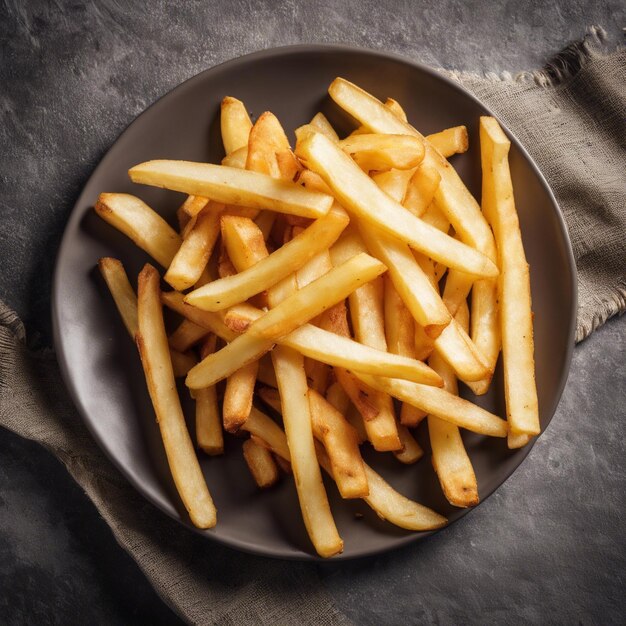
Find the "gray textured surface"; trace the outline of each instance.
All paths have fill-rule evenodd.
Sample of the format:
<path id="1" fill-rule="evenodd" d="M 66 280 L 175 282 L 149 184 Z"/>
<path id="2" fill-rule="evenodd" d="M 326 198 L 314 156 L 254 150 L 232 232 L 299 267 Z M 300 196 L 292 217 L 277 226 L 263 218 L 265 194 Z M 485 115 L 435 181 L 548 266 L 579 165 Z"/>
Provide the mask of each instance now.
<path id="1" fill-rule="evenodd" d="M 73 202 L 92 169 L 123 128 L 150 103 L 184 79 L 213 64 L 256 49 L 297 42 L 341 42 L 391 50 L 431 64 L 471 71 L 515 71 L 537 66 L 593 23 L 604 25 L 610 42 L 618 43 L 626 18 L 622 1 L 584 1 L 475 3 L 470 6 L 455 2 L 367 2 L 273 3 L 132 3 L 123 1 L 36 3 L 0 0 L 0 296 L 18 311 L 40 343 L 49 343 L 49 284 L 59 238 Z M 320 568 L 339 606 L 359 623 L 618 623 L 623 620 L 624 556 L 626 358 L 626 319 L 614 320 L 576 350 L 571 377 L 557 416 L 519 471 L 487 502 L 457 524 L 424 544 L 376 559 Z M 3 431 L 0 435 L 0 617 L 2 623 L 171 623 L 176 619 L 157 599 L 133 563 L 115 544 L 106 526 L 57 462 L 44 451 Z"/>

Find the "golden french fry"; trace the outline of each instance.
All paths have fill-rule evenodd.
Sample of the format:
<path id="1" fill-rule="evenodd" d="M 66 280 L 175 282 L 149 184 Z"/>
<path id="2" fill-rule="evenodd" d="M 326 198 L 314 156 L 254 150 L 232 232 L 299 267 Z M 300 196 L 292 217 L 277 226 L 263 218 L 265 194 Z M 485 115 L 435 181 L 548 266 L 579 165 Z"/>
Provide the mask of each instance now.
<path id="1" fill-rule="evenodd" d="M 313 436 L 311 412 L 307 395 L 307 387 L 302 356 L 293 350 L 279 345 L 272 353 L 272 359 L 279 387 L 283 419 L 290 452 L 290 458 L 303 517 L 309 536 L 319 556 L 328 557 L 343 551 L 343 542 L 338 533 L 331 513 L 316 454 Z"/>
<path id="2" fill-rule="evenodd" d="M 432 338 L 428 336 L 423 328 L 419 324 L 415 324 L 415 345 L 416 359 L 423 361 L 431 354 L 434 349 L 434 342 Z"/>
<path id="3" fill-rule="evenodd" d="M 376 183 L 378 187 L 386 193 L 396 202 L 402 204 L 404 198 L 407 191 L 408 184 L 414 173 L 413 169 L 402 170 L 398 169 L 391 169 L 370 176 Z"/>
<path id="4" fill-rule="evenodd" d="M 192 394 L 195 400 L 196 432 L 197 446 L 208 455 L 219 455 L 224 453 L 224 441 L 222 429 L 222 421 L 220 417 L 215 385 L 197 390 Z M 215 351 L 216 341 L 216 335 L 210 334 L 203 344 L 200 351 L 201 358 L 205 358 L 209 354 Z"/>
<path id="5" fill-rule="evenodd" d="M 138 303 L 138 329 L 136 340 L 145 374 L 148 388 L 156 415 L 172 476 L 182 501 L 189 513 L 192 523 L 199 528 L 210 528 L 216 525 L 216 510 L 206 484 L 188 432 L 176 388 L 165 330 L 160 299 L 159 274 L 152 266 L 146 265 L 139 276 Z"/>
<path id="6" fill-rule="evenodd" d="M 324 114 L 319 112 L 310 120 L 310 125 L 314 127 L 319 131 L 326 135 L 330 139 L 334 141 L 339 141 L 339 138 L 336 132 Z"/>
<path id="7" fill-rule="evenodd" d="M 310 388 L 308 394 L 314 436 L 323 444 L 330 461 L 332 473 L 342 498 L 362 498 L 368 495 L 369 491 L 362 457 L 360 453 L 357 434 L 354 428 L 346 421 L 344 416 L 339 412 L 321 395 Z"/>
<path id="8" fill-rule="evenodd" d="M 351 405 L 350 399 L 349 398 L 341 386 L 339 382 L 335 382 L 330 385 L 326 391 L 325 396 L 326 400 L 338 411 L 345 416 Z"/>
<path id="9" fill-rule="evenodd" d="M 138 328 L 137 314 L 137 298 L 135 292 L 130 283 L 122 263 L 116 259 L 108 257 L 104 257 L 99 260 L 98 265 L 101 273 L 110 291 L 125 326 L 131 337 L 134 339 Z"/>
<path id="10" fill-rule="evenodd" d="M 252 128 L 252 124 L 243 102 L 233 97 L 227 96 L 221 101 L 221 114 L 220 118 L 222 139 L 226 153 L 229 154 L 243 147 L 247 146 L 250 132 Z"/>
<path id="11" fill-rule="evenodd" d="M 254 361 L 244 366 L 233 373 L 227 379 L 222 410 L 224 427 L 227 432 L 237 432 L 248 416 L 251 410 L 254 392 L 254 388 L 258 371 L 258 361 Z"/>
<path id="12" fill-rule="evenodd" d="M 168 267 L 176 254 L 182 242 L 180 237 L 172 227 L 159 215 L 140 199 L 129 194 L 111 193 L 101 193 L 94 207 L 97 214 L 108 223 L 126 235 L 139 247 L 150 255 L 163 267 Z"/>
<path id="13" fill-rule="evenodd" d="M 189 195 L 181 206 L 180 209 L 190 217 L 188 218 L 192 218 L 199 214 L 211 201 L 208 198 L 200 196 Z"/>
<path id="14" fill-rule="evenodd" d="M 248 151 L 247 145 L 228 154 L 222 159 L 221 164 L 228 167 L 233 167 L 239 169 L 245 169 L 246 167 Z"/>
<path id="15" fill-rule="evenodd" d="M 396 115 L 400 119 L 406 122 L 407 121 L 407 117 L 406 113 L 402 107 L 395 99 L 391 98 L 387 98 L 384 104 L 385 108 L 386 107 Z"/>
<path id="16" fill-rule="evenodd" d="M 385 333 L 389 352 L 415 359 L 416 353 L 415 336 L 416 332 L 413 318 L 398 294 L 389 276 L 385 274 L 385 296 L 384 307 Z M 408 404 L 402 403 L 399 422 L 403 425 L 416 425 L 425 417 L 425 413 Z"/>
<path id="17" fill-rule="evenodd" d="M 410 169 L 418 166 L 424 158 L 424 146 L 423 141 L 413 136 L 408 135 L 359 134 L 340 141 L 338 146 L 353 159 L 361 169 L 367 172 L 371 170 L 404 169 Z"/>
<path id="18" fill-rule="evenodd" d="M 467 151 L 469 146 L 469 140 L 466 126 L 457 126 L 451 128 L 445 129 L 437 133 L 431 134 L 426 137 L 428 141 L 443 157 L 448 158 L 453 155 L 463 153 Z"/>
<path id="19" fill-rule="evenodd" d="M 268 255 L 265 239 L 261 230 L 255 222 L 248 218 L 236 216 L 223 216 L 221 220 L 221 232 L 225 248 L 231 261 L 238 272 L 244 271 L 257 263 Z"/>
<path id="20" fill-rule="evenodd" d="M 412 464 L 421 459 L 424 453 L 421 447 L 406 426 L 399 424 L 398 427 L 398 434 L 402 445 L 402 449 L 394 452 L 394 456 L 401 462 L 405 464 Z"/>
<path id="21" fill-rule="evenodd" d="M 458 426 L 429 414 L 428 421 L 428 426 L 432 452 L 432 463 L 445 496 L 452 505 L 460 507 L 468 507 L 478 504 L 479 498 L 476 477 L 470 460 L 465 449 Z M 457 396 L 458 392 L 456 379 L 454 373 L 448 364 L 438 355 L 434 353 L 428 362 L 438 371 L 444 380 L 445 390 Z"/>
<path id="22" fill-rule="evenodd" d="M 304 161 L 305 165 L 320 175 L 332 190 L 344 207 L 359 218 L 372 224 L 428 256 L 445 264 L 479 276 L 496 276 L 498 271 L 494 264 L 480 252 L 455 240 L 417 218 L 385 193 L 334 143 L 320 133 L 311 133 L 297 146 L 297 154 Z"/>
<path id="23" fill-rule="evenodd" d="M 419 531 L 432 530 L 446 525 L 447 519 L 428 508 L 403 496 L 396 491 L 377 473 L 364 463 L 364 467 L 368 483 L 369 495 L 363 499 L 380 517 L 399 527 L 409 530 Z M 251 414 L 243 428 L 259 437 L 271 447 L 272 451 L 286 460 L 290 460 L 290 451 L 285 434 L 279 426 L 270 418 L 253 408 Z M 316 452 L 320 465 L 332 476 L 332 469 L 327 455 L 321 446 L 316 446 Z"/>
<path id="24" fill-rule="evenodd" d="M 278 467 L 271 453 L 267 448 L 257 444 L 253 439 L 249 439 L 244 442 L 242 447 L 244 459 L 257 486 L 262 489 L 266 489 L 277 483 L 279 478 Z"/>
<path id="25" fill-rule="evenodd" d="M 270 111 L 261 114 L 250 131 L 246 164 L 246 169 L 266 174 L 276 178 L 281 178 L 281 174 L 276 157 L 276 153 L 290 150 L 289 142 L 279 121 Z"/>
<path id="26" fill-rule="evenodd" d="M 344 211 L 337 207 L 326 216 L 316 221 L 299 235 L 270 255 L 260 260 L 252 266 L 236 275 L 212 282 L 186 296 L 185 302 L 209 311 L 221 310 L 244 301 L 256 294 L 267 289 L 300 268 L 316 254 L 332 245 L 349 221 Z M 265 249 L 265 244 L 259 231 L 259 245 Z M 231 235 L 230 230 L 224 235 Z"/>
<path id="27" fill-rule="evenodd" d="M 482 252 L 487 253 L 494 248 L 493 235 L 476 201 L 465 186 L 455 170 L 430 143 L 426 140 L 424 163 L 436 168 L 442 177 L 435 196 L 435 202 L 451 223 L 462 241 Z M 329 88 L 329 93 L 336 103 L 369 129 L 370 132 L 392 134 L 411 134 L 422 139 L 424 138 L 415 128 L 398 118 L 376 98 L 344 79 L 336 78 Z M 458 266 L 457 269 L 476 274 L 480 273 Z M 439 261 L 446 262 L 437 258 L 433 254 L 420 250 Z M 490 276 L 495 276 L 498 272 L 491 272 Z M 448 267 L 457 267 L 452 264 L 448 263 Z"/>
<path id="28" fill-rule="evenodd" d="M 257 380 L 265 385 L 269 385 L 270 387 L 277 388 L 277 383 L 270 354 L 263 356 L 259 361 L 259 369 L 257 375 Z"/>
<path id="29" fill-rule="evenodd" d="M 396 379 L 366 375 L 358 373 L 357 377 L 370 386 L 385 392 L 401 400 L 449 422 L 477 433 L 495 437 L 506 437 L 508 430 L 507 422 L 483 409 L 440 388 Z"/>
<path id="30" fill-rule="evenodd" d="M 205 328 L 201 327 L 186 319 L 184 319 L 172 334 L 168 337 L 168 341 L 171 348 L 180 352 L 185 352 L 207 336 L 208 332 Z"/>
<path id="31" fill-rule="evenodd" d="M 510 142 L 495 119 L 490 117 L 480 117 L 481 156 L 483 171 L 483 183 L 487 192 L 484 199 L 484 212 L 493 228 L 497 243 L 499 261 L 502 272 L 499 283 L 499 293 L 501 317 L 502 344 L 507 414 L 512 435 L 536 435 L 541 432 L 535 376 L 533 329 L 529 270 L 525 255 L 514 198 L 508 160 Z M 517 437 L 516 445 L 524 440 Z"/>
<path id="32" fill-rule="evenodd" d="M 405 194 L 401 201 L 402 205 L 418 217 L 422 217 L 433 201 L 435 195 L 441 180 L 441 176 L 436 168 L 427 163 L 424 163 L 416 169 L 407 186 Z"/>
<path id="33" fill-rule="evenodd" d="M 180 191 L 185 193 L 209 197 L 214 201 L 256 209 L 269 209 L 280 212 L 314 218 L 322 217 L 329 211 L 334 199 L 327 195 L 306 190 L 295 184 L 275 179 L 264 174 L 220 165 L 184 161 L 162 160 L 154 160 L 133 166 L 129 171 L 129 176 L 133 182 Z"/>
<path id="34" fill-rule="evenodd" d="M 182 291 L 194 285 L 200 277 L 207 264 L 219 235 L 220 215 L 210 203 L 196 217 L 193 227 L 187 232 L 179 249 L 173 259 L 164 277 L 165 281 L 178 291 Z"/>
<path id="35" fill-rule="evenodd" d="M 272 228 L 277 217 L 276 213 L 272 211 L 262 211 L 255 220 L 255 222 L 263 234 L 264 239 L 266 240 L 269 238 Z"/>
<path id="36" fill-rule="evenodd" d="M 258 395 L 265 404 L 266 404 L 277 413 L 282 416 L 282 409 L 280 396 L 279 392 L 277 388 L 267 387 L 259 387 L 258 391 Z M 271 359 L 271 355 L 269 355 Z M 273 365 L 272 370 L 273 372 Z"/>
<path id="37" fill-rule="evenodd" d="M 179 234 L 183 235 L 187 226 L 191 221 L 192 218 L 189 215 L 184 209 L 184 205 L 180 205 L 182 206 L 176 211 L 176 216 L 178 221 L 179 227 Z"/>

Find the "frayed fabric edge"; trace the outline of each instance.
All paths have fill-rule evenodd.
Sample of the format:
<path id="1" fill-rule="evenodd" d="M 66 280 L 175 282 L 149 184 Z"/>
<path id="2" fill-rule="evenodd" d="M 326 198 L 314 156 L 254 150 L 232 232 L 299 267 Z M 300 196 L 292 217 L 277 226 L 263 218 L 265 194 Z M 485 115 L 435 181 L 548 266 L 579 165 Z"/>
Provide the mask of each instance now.
<path id="1" fill-rule="evenodd" d="M 623 315 L 626 311 L 626 281 L 616 286 L 610 300 L 605 300 L 598 303 L 599 309 L 595 313 L 578 317 L 575 341 L 577 343 L 581 342 L 594 332 L 598 328 L 607 322 L 611 317 Z"/>
<path id="2" fill-rule="evenodd" d="M 543 87 L 555 87 L 576 75 L 581 68 L 595 55 L 602 54 L 608 52 L 606 45 L 607 33 L 601 26 L 593 25 L 587 28 L 586 33 L 583 39 L 572 43 L 550 60 L 543 68 L 534 70 L 525 70 L 514 75 L 506 71 L 500 73 L 490 72 L 479 73 L 440 69 L 441 73 L 458 82 L 482 81 L 514 83 L 518 84 L 532 82 Z"/>

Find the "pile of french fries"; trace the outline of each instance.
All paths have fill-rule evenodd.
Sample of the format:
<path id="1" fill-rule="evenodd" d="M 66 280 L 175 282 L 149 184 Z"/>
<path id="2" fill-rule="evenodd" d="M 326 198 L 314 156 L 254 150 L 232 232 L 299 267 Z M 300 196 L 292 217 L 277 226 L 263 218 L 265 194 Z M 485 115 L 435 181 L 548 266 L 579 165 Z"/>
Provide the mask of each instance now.
<path id="1" fill-rule="evenodd" d="M 140 272 L 136 294 L 119 259 L 101 258 L 99 266 L 131 337 L 135 338 L 175 485 L 194 525 L 204 529 L 216 525 L 216 509 L 202 474 L 195 447 L 211 456 L 224 453 L 224 432 L 245 435 L 241 452 L 259 488 L 271 487 L 285 474 L 293 474 L 304 521 L 315 551 L 324 558 L 342 552 L 343 544 L 332 515 L 320 470 L 329 473 L 343 498 L 361 498 L 382 518 L 407 530 L 431 530 L 447 524 L 445 517 L 401 495 L 361 459 L 360 446 L 365 443 L 410 465 L 424 455 L 411 430 L 426 418 L 434 466 L 447 501 L 460 508 L 475 505 L 479 498 L 475 473 L 459 432 L 461 428 L 490 437 L 507 438 L 509 448 L 521 447 L 540 432 L 535 377 L 530 285 L 508 166 L 509 140 L 493 117 L 480 118 L 480 143 L 483 177 L 481 206 L 476 202 L 446 158 L 468 150 L 467 130 L 462 126 L 424 137 L 409 123 L 401 106 L 390 98 L 384 103 L 339 77 L 329 87 L 330 98 L 359 123 L 356 129 L 342 140 L 321 112 L 297 131 L 294 149 L 275 115 L 266 111 L 252 124 L 243 102 L 228 96 L 221 104 L 221 130 L 226 155 L 221 165 L 180 161 L 149 161 L 128 171 L 133 182 L 184 192 L 188 196 L 177 212 L 178 232 L 136 196 L 103 192 L 94 209 L 104 220 L 128 236 L 163 268 L 167 290 L 161 290 L 161 273 L 149 263 Z M 505 420 L 458 396 L 458 379 L 478 395 L 487 393 L 502 348 L 507 416 Z M 195 403 L 195 437 L 189 433 L 174 378 L 182 376 Z M 169 333 L 164 323 L 162 306 L 175 311 L 183 320 Z"/>

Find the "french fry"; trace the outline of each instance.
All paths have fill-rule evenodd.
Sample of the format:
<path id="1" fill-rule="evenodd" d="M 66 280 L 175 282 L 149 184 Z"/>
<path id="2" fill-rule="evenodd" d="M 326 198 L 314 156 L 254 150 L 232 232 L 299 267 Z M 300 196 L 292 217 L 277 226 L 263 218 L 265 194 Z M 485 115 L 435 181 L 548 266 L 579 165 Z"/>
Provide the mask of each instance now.
<path id="1" fill-rule="evenodd" d="M 438 207 L 446 216 L 463 242 L 483 253 L 487 253 L 491 259 L 490 251 L 494 249 L 493 235 L 477 203 L 454 169 L 429 141 L 425 141 L 425 149 L 424 164 L 436 168 L 441 176 L 441 180 L 434 198 Z M 368 128 L 370 132 L 390 134 L 411 134 L 423 140 L 424 138 L 416 129 L 396 116 L 375 97 L 342 78 L 336 78 L 329 88 L 329 93 L 333 100 L 362 124 Z M 480 273 L 448 262 L 425 250 L 418 250 L 451 267 L 473 274 L 480 275 Z M 483 273 L 485 277 L 498 275 L 493 270 L 493 262 L 486 265 L 493 271 Z"/>
<path id="2" fill-rule="evenodd" d="M 418 531 L 432 530 L 446 525 L 446 518 L 398 493 L 377 473 L 364 463 L 365 472 L 368 481 L 369 495 L 363 499 L 380 517 L 401 528 Z M 251 414 L 243 428 L 261 438 L 272 448 L 273 452 L 279 455 L 286 460 L 290 460 L 289 448 L 285 434 L 279 426 L 270 418 L 253 408 Z M 330 462 L 323 448 L 318 446 L 316 450 L 320 465 L 333 477 Z"/>
<path id="3" fill-rule="evenodd" d="M 247 160 L 248 150 L 247 145 L 228 154 L 222 159 L 221 164 L 228 167 L 233 167 L 239 169 L 245 169 Z"/>
<path id="4" fill-rule="evenodd" d="M 233 372 L 227 379 L 222 410 L 224 427 L 229 432 L 237 432 L 248 416 L 252 405 L 255 384 L 258 371 L 258 361 L 254 361 Z"/>
<path id="5" fill-rule="evenodd" d="M 277 413 L 282 416 L 282 409 L 280 396 L 279 392 L 277 388 L 267 387 L 259 387 L 258 391 L 258 395 L 265 404 L 266 404 Z M 273 365 L 272 370 L 273 372 Z"/>
<path id="6" fill-rule="evenodd" d="M 335 382 L 330 385 L 326 391 L 325 396 L 326 400 L 338 411 L 345 416 L 351 406 L 350 400 L 341 386 L 338 382 Z"/>
<path id="7" fill-rule="evenodd" d="M 128 171 L 132 182 L 170 189 L 184 193 L 210 197 L 213 201 L 256 209 L 269 209 L 279 212 L 314 218 L 322 217 L 329 211 L 334 199 L 327 195 L 310 191 L 292 183 L 274 179 L 269 176 L 255 172 L 219 165 L 186 161 L 155 160 L 135 165 Z"/>
<path id="8" fill-rule="evenodd" d="M 277 483 L 279 478 L 278 468 L 270 451 L 265 447 L 258 444 L 253 439 L 249 439 L 244 442 L 242 447 L 244 459 L 257 486 L 262 489 L 266 489 Z"/>
<path id="9" fill-rule="evenodd" d="M 255 222 L 263 234 L 264 239 L 267 240 L 268 239 L 277 216 L 276 212 L 270 211 L 262 211 L 255 220 Z"/>
<path id="10" fill-rule="evenodd" d="M 499 283 L 503 359 L 507 415 L 512 435 L 525 435 L 534 436 L 540 433 L 540 427 L 534 363 L 534 347 L 529 270 L 525 255 L 514 199 L 508 160 L 510 142 L 494 117 L 480 117 L 481 156 L 483 171 L 483 184 L 487 190 L 484 205 L 485 214 L 492 225 L 498 246 L 500 267 L 502 271 Z M 523 438 L 512 438 L 509 444 L 519 445 Z"/>
<path id="11" fill-rule="evenodd" d="M 190 351 L 185 353 L 179 352 L 170 348 L 170 354 L 174 376 L 176 378 L 178 378 L 186 376 L 190 369 L 198 363 L 197 357 Z"/>
<path id="12" fill-rule="evenodd" d="M 401 380 L 382 377 L 376 377 L 358 373 L 357 377 L 373 388 L 381 390 L 430 414 L 434 414 L 444 420 L 477 433 L 495 437 L 506 437 L 508 430 L 507 422 L 483 409 L 438 387 L 428 386 Z"/>
<path id="13" fill-rule="evenodd" d="M 248 143 L 248 151 L 246 163 L 246 169 L 266 174 L 275 178 L 282 178 L 275 153 L 290 150 L 289 142 L 279 121 L 271 112 L 264 112 L 257 120 L 250 132 Z"/>
<path id="14" fill-rule="evenodd" d="M 279 346 L 271 353 L 279 387 L 284 425 L 290 452 L 290 458 L 303 517 L 309 536 L 318 554 L 323 557 L 329 557 L 342 551 L 343 545 L 331 513 L 316 454 L 313 436 L 311 413 L 307 395 L 307 387 L 302 355 L 288 348 Z"/>
<path id="15" fill-rule="evenodd" d="M 389 276 L 385 274 L 385 292 L 384 309 L 385 333 L 389 352 L 416 359 L 415 333 L 415 324 L 411 315 L 398 294 Z M 402 403 L 399 422 L 403 425 L 416 425 L 425 417 L 425 413 L 408 404 Z"/>
<path id="16" fill-rule="evenodd" d="M 122 263 L 117 259 L 109 257 L 104 257 L 99 260 L 98 265 L 101 273 L 110 291 L 125 326 L 131 337 L 134 339 L 138 328 L 137 311 L 137 297 L 134 290 L 131 285 Z"/>
<path id="17" fill-rule="evenodd" d="M 171 349 L 181 352 L 185 352 L 207 336 L 208 332 L 205 328 L 201 327 L 186 319 L 184 319 L 172 334 L 169 335 L 168 340 Z"/>
<path id="18" fill-rule="evenodd" d="M 388 109 L 394 113 L 394 115 L 405 122 L 407 121 L 407 117 L 406 113 L 402 107 L 395 99 L 391 98 L 387 98 L 384 104 Z"/>
<path id="19" fill-rule="evenodd" d="M 316 221 L 298 236 L 280 248 L 275 252 L 236 275 L 213 282 L 187 295 L 184 301 L 205 310 L 217 311 L 242 302 L 256 294 L 267 289 L 300 268 L 316 254 L 332 245 L 348 222 L 348 216 L 339 208 L 333 208 L 329 215 Z M 259 230 L 259 245 L 266 247 Z M 224 235 L 230 235 L 229 230 Z"/>
<path id="20" fill-rule="evenodd" d="M 196 432 L 197 446 L 207 454 L 212 456 L 223 454 L 224 450 L 224 441 L 222 429 L 222 421 L 220 417 L 215 385 L 197 390 L 193 393 L 195 400 Z M 200 355 L 203 359 L 209 354 L 215 351 L 216 341 L 216 335 L 210 334 L 201 347 Z"/>
<path id="21" fill-rule="evenodd" d="M 437 133 L 431 134 L 426 137 L 429 143 L 446 159 L 454 155 L 466 152 L 469 146 L 469 140 L 466 126 L 457 126 L 451 128 L 445 129 Z"/>
<path id="22" fill-rule="evenodd" d="M 389 195 L 395 202 L 402 203 L 406 193 L 408 185 L 414 173 L 413 169 L 404 170 L 396 169 L 392 169 L 375 174 L 370 177 L 375 181 L 379 188 Z"/>
<path id="23" fill-rule="evenodd" d="M 206 197 L 190 195 L 186 198 L 185 202 L 181 205 L 180 210 L 187 214 L 190 219 L 198 215 L 211 201 Z"/>
<path id="24" fill-rule="evenodd" d="M 470 460 L 465 449 L 458 426 L 429 414 L 428 419 L 428 427 L 432 453 L 432 463 L 445 496 L 452 505 L 460 507 L 468 507 L 478 504 L 479 498 L 476 477 Z M 458 395 L 457 383 L 452 368 L 437 354 L 433 354 L 429 360 L 430 365 L 437 370 L 444 380 L 445 389 L 452 394 Z"/>
<path id="25" fill-rule="evenodd" d="M 192 523 L 199 528 L 210 528 L 216 525 L 216 510 L 205 481 L 188 432 L 177 392 L 172 369 L 160 302 L 159 274 L 152 266 L 146 265 L 139 276 L 138 303 L 138 329 L 136 340 L 145 374 L 148 388 L 156 415 L 172 476 L 182 501 L 189 513 Z"/>
<path id="26" fill-rule="evenodd" d="M 180 236 L 169 225 L 165 220 L 140 199 L 129 194 L 111 193 L 101 193 L 94 207 L 97 214 L 108 223 L 126 235 L 140 248 L 149 254 L 161 265 L 167 268 L 176 254 L 182 242 Z"/>
<path id="27" fill-rule="evenodd" d="M 182 236 L 185 231 L 186 226 L 190 223 L 191 219 L 188 213 L 186 213 L 184 209 L 184 205 L 180 205 L 182 206 L 176 211 L 176 216 L 178 221 L 179 227 L 179 232 Z"/>
<path id="28" fill-rule="evenodd" d="M 320 175 L 332 190 L 344 207 L 359 218 L 379 228 L 428 256 L 449 266 L 480 276 L 496 276 L 498 271 L 494 264 L 481 253 L 457 241 L 422 221 L 388 196 L 335 144 L 320 133 L 311 133 L 297 146 L 297 155 L 304 161 L 305 165 Z"/>
<path id="29" fill-rule="evenodd" d="M 432 338 L 427 335 L 423 327 L 416 323 L 415 328 L 415 351 L 416 359 L 423 361 L 431 354 L 434 349 L 434 342 Z"/>
<path id="30" fill-rule="evenodd" d="M 186 233 L 182 243 L 167 271 L 164 278 L 175 290 L 182 291 L 194 285 L 198 280 L 207 264 L 216 242 L 219 234 L 220 215 L 218 210 L 210 202 L 196 217 L 193 227 Z"/>
<path id="31" fill-rule="evenodd" d="M 392 375 L 396 377 L 426 384 L 441 385 L 441 380 L 433 371 L 420 361 L 378 350 L 352 340 L 347 335 L 339 336 L 334 329 L 319 328 L 310 324 L 304 324 L 287 335 L 278 338 L 276 342 L 294 349 L 305 356 L 335 366 L 377 375 Z M 225 334 L 214 317 L 204 321 L 201 313 L 216 316 L 190 306 L 181 307 L 182 294 L 164 294 L 164 303 L 188 318 L 196 320 L 206 328 L 210 325 L 217 330 L 217 334 Z M 237 305 L 237 320 L 233 325 L 228 319 L 230 311 L 224 317 L 225 323 L 241 332 L 262 316 L 263 312 L 250 306 Z M 229 327 L 230 336 L 233 340 L 235 335 Z"/>
<path id="32" fill-rule="evenodd" d="M 336 132 L 324 114 L 319 112 L 310 120 L 310 125 L 314 127 L 321 132 L 334 141 L 339 141 L 339 138 Z"/>
<path id="33" fill-rule="evenodd" d="M 359 445 L 360 445 L 369 439 L 364 425 L 364 421 L 362 416 L 354 404 L 350 403 L 350 404 L 345 414 L 346 419 L 353 427 L 357 433 Z"/>
<path id="34" fill-rule="evenodd" d="M 422 216 L 432 203 L 441 180 L 441 176 L 436 168 L 427 163 L 418 167 L 408 183 L 404 197 L 401 201 L 402 205 L 418 217 Z"/>
<path id="35" fill-rule="evenodd" d="M 424 145 L 422 140 L 410 135 L 359 134 L 361 135 L 352 136 L 340 141 L 338 145 L 348 155 L 352 158 L 363 171 L 368 172 L 372 170 L 385 170 L 393 168 L 404 170 L 416 167 L 420 164 L 424 156 Z"/>
<path id="36" fill-rule="evenodd" d="M 430 283 L 428 278 L 416 261 L 414 256 L 407 245 L 392 238 L 386 233 L 377 233 L 369 224 L 363 223 L 358 227 L 370 253 L 387 265 L 390 277 L 397 291 L 414 318 L 424 329 L 427 335 L 433 338 L 438 337 L 449 324 L 451 318 L 440 296 Z"/>
<path id="37" fill-rule="evenodd" d="M 270 387 L 277 388 L 277 383 L 270 355 L 269 354 L 262 357 L 259 361 L 259 369 L 257 375 L 257 380 L 265 385 L 269 385 Z"/>
<path id="38" fill-rule="evenodd" d="M 226 153 L 230 154 L 243 147 L 247 146 L 250 132 L 252 128 L 252 124 L 243 102 L 235 98 L 228 96 L 221 101 L 221 113 L 220 118 L 222 139 Z"/>
<path id="39" fill-rule="evenodd" d="M 330 461 L 333 476 L 342 498 L 362 498 L 368 495 L 369 491 L 363 461 L 359 449 L 358 436 L 355 430 L 335 408 L 321 395 L 310 388 L 308 394 L 313 430 L 316 438 L 323 444 Z"/>
<path id="40" fill-rule="evenodd" d="M 421 447 L 406 426 L 399 424 L 398 427 L 398 434 L 402 446 L 401 450 L 394 452 L 394 456 L 401 462 L 405 464 L 414 464 L 420 459 L 421 459 L 424 453 Z"/>

